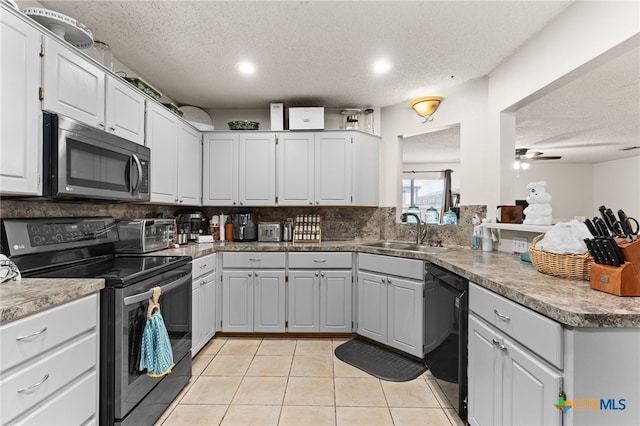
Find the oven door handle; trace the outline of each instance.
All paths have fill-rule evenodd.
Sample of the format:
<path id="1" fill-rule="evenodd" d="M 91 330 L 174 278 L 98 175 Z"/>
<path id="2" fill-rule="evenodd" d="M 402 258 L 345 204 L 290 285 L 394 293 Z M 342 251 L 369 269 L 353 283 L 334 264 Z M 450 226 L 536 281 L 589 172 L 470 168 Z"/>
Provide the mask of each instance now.
<path id="1" fill-rule="evenodd" d="M 124 298 L 124 305 L 126 306 L 150 299 L 153 294 L 153 290 L 151 289 L 141 293 L 130 296 Z M 161 293 L 167 292 L 177 287 L 191 282 L 191 275 L 185 275 L 185 276 L 177 280 L 165 285 L 161 287 Z"/>

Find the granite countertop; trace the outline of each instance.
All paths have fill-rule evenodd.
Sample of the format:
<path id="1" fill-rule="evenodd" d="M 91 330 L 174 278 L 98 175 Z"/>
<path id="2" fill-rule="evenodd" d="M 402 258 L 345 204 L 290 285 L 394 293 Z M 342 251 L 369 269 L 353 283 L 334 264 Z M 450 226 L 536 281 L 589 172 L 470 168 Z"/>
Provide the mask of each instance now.
<path id="1" fill-rule="evenodd" d="M 196 244 L 154 252 L 148 255 L 166 255 L 189 256 L 196 258 L 219 252 L 230 251 L 275 251 L 298 252 L 327 251 L 351 251 L 394 256 L 428 261 L 452 271 L 477 284 L 569 327 L 640 327 L 640 297 L 620 297 L 591 289 L 588 281 L 562 279 L 539 273 L 531 264 L 520 261 L 519 257 L 507 253 L 478 251 L 463 247 L 453 247 L 449 250 L 435 254 L 367 246 L 368 241 L 338 241 L 306 244 L 249 242 L 245 243 L 232 242 Z M 11 282 L 0 285 L 0 325 L 98 291 L 105 286 L 102 279 L 24 279 L 20 282 Z"/>
<path id="2" fill-rule="evenodd" d="M 19 281 L 10 281 L 0 284 L 0 324 L 4 324 L 71 301 L 100 291 L 104 286 L 104 279 L 28 278 L 24 278 Z"/>
<path id="3" fill-rule="evenodd" d="M 453 247 L 448 251 L 435 254 L 366 246 L 367 241 L 350 241 L 346 242 L 326 242 L 311 244 L 273 243 L 221 243 L 195 244 L 177 249 L 172 249 L 153 253 L 191 256 L 195 258 L 220 251 L 353 251 L 402 257 L 429 261 L 464 277 L 477 284 L 569 327 L 640 327 L 640 297 L 620 297 L 591 289 L 588 281 L 562 279 L 539 273 L 531 264 L 521 261 L 518 256 L 500 252 L 485 252 L 462 247 Z"/>

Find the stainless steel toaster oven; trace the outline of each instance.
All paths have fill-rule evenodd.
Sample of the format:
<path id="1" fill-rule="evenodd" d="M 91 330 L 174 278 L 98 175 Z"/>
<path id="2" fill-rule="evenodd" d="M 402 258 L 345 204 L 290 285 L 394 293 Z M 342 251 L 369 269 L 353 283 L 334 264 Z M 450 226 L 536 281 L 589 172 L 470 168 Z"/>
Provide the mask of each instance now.
<path id="1" fill-rule="evenodd" d="M 172 242 L 175 225 L 175 219 L 133 219 L 131 220 L 121 220 L 117 221 L 117 225 L 119 241 L 115 243 L 115 251 L 121 253 L 145 253 L 168 248 Z"/>

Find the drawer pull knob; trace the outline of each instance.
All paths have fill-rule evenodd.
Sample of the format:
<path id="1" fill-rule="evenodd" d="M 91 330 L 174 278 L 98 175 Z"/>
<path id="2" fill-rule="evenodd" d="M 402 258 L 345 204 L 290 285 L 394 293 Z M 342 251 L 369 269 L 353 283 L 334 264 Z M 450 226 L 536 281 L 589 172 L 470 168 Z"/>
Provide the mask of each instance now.
<path id="1" fill-rule="evenodd" d="M 492 342 L 495 346 L 499 345 L 500 342 L 496 339 L 494 338 L 493 337 Z"/>
<path id="2" fill-rule="evenodd" d="M 500 350 L 506 353 L 507 351 L 507 347 L 504 345 L 500 345 Z"/>
<path id="3" fill-rule="evenodd" d="M 34 384 L 17 390 L 18 393 L 26 392 L 34 389 L 40 386 L 47 381 L 49 377 L 49 373 L 46 373 L 42 379 L 38 382 Z"/>
<path id="4" fill-rule="evenodd" d="M 315 274 L 316 278 L 319 274 L 319 272 L 316 271 Z"/>
<path id="5" fill-rule="evenodd" d="M 323 272 L 321 272 L 321 276 L 324 277 L 325 275 L 325 273 Z"/>
<path id="6" fill-rule="evenodd" d="M 316 263 L 326 263 L 326 259 L 320 260 L 314 259 L 313 262 Z"/>
<path id="7" fill-rule="evenodd" d="M 33 333 L 29 335 L 17 337 L 16 340 L 16 341 L 20 341 L 32 338 L 44 333 L 45 332 L 47 331 L 47 327 L 45 326 L 44 328 L 39 331 Z"/>
<path id="8" fill-rule="evenodd" d="M 205 264 L 203 265 L 202 266 L 201 264 L 200 269 L 203 269 L 207 267 L 207 265 Z"/>
<path id="9" fill-rule="evenodd" d="M 503 321 L 506 322 L 510 321 L 511 318 L 510 317 L 499 313 L 497 309 L 494 309 L 494 313 Z"/>

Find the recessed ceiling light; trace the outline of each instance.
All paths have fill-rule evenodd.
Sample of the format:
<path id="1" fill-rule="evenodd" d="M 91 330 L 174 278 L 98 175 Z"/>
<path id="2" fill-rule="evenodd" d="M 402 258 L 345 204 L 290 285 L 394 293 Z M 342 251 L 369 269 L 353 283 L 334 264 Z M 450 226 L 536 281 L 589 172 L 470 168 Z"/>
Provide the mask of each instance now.
<path id="1" fill-rule="evenodd" d="M 385 59 L 380 59 L 382 60 L 378 60 L 373 63 L 372 68 L 373 72 L 377 74 L 383 74 L 391 70 L 393 66 L 389 61 Z"/>
<path id="2" fill-rule="evenodd" d="M 240 73 L 247 75 L 250 75 L 255 73 L 256 69 L 254 65 L 250 62 L 246 61 L 241 61 L 236 64 L 236 67 Z"/>

